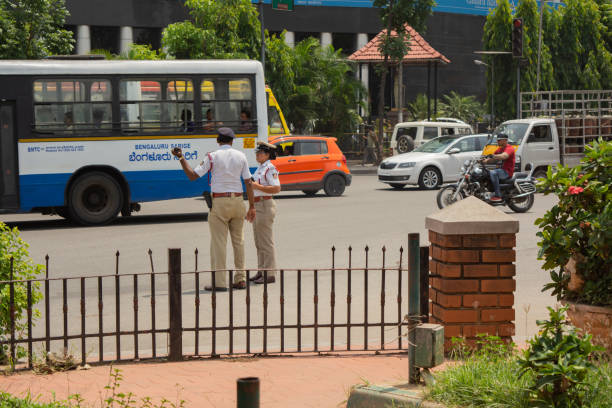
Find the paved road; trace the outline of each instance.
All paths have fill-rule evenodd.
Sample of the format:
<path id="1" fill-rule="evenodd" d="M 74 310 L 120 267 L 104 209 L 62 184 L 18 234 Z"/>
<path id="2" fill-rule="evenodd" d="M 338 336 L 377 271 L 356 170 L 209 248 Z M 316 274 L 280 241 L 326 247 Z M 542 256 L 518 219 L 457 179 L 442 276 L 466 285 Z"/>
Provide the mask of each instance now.
<path id="1" fill-rule="evenodd" d="M 347 266 L 349 244 L 354 248 L 352 265 L 360 267 L 365 263 L 364 247 L 370 247 L 369 266 L 379 267 L 382 261 L 381 248 L 386 246 L 386 267 L 398 267 L 400 245 L 406 247 L 408 232 L 421 233 L 421 245 L 427 245 L 424 217 L 437 211 L 434 193 L 413 188 L 397 191 L 377 182 L 375 175 L 356 175 L 343 197 L 331 198 L 322 194 L 309 198 L 301 194 L 282 193 L 277 202 L 276 238 L 279 267 L 312 269 L 331 267 L 331 247 L 336 246 L 336 266 Z M 197 198 L 144 204 L 141 213 L 103 227 L 79 227 L 57 217 L 34 215 L 2 215 L 0 220 L 19 227 L 35 261 L 43 264 L 45 253 L 50 255 L 50 277 L 74 277 L 113 274 L 115 270 L 115 252 L 120 251 L 119 269 L 121 274 L 150 272 L 147 250 L 152 249 L 156 271 L 167 271 L 167 248 L 183 248 L 183 270 L 193 270 L 195 262 L 194 249 L 199 248 L 199 270 L 208 268 L 208 229 L 204 202 Z M 535 320 L 546 316 L 545 306 L 553 304 L 555 299 L 539 291 L 549 277 L 538 262 L 534 220 L 553 204 L 553 198 L 538 195 L 532 212 L 514 215 L 509 209 L 502 208 L 521 222 L 517 243 L 517 281 L 516 304 L 518 343 L 536 332 Z M 368 280 L 369 322 L 378 322 L 380 318 L 381 273 L 372 271 Z M 121 329 L 133 328 L 132 299 L 132 278 L 126 277 L 121 280 Z M 385 320 L 397 319 L 397 271 L 387 271 L 385 286 L 386 299 Z M 314 272 L 302 272 L 303 322 L 313 322 Z M 318 275 L 319 303 L 319 322 L 329 322 L 330 273 L 321 271 Z M 71 281 L 68 286 L 69 331 L 80 331 L 79 306 L 79 281 Z M 87 332 L 97 330 L 97 280 L 88 280 L 86 284 L 87 300 Z M 295 272 L 286 272 L 286 318 L 289 323 L 295 322 L 297 313 L 296 294 L 297 277 Z M 149 279 L 144 277 L 139 280 L 139 327 L 146 329 L 150 327 L 149 300 Z M 104 328 L 111 331 L 114 327 L 114 278 L 102 282 L 105 301 Z M 183 281 L 184 301 L 184 322 L 195 322 L 194 304 L 195 288 L 190 276 Z M 336 321 L 346 318 L 346 272 L 337 272 Z M 56 281 L 52 286 L 53 331 L 61 334 L 61 283 Z M 262 323 L 262 287 L 253 287 L 252 318 L 255 323 Z M 279 284 L 270 286 L 270 324 L 279 320 Z M 247 267 L 257 266 L 251 227 L 245 229 Z M 217 324 L 228 324 L 228 295 L 219 295 Z M 209 324 L 212 317 L 209 307 L 211 296 L 201 291 L 202 303 L 201 324 Z M 354 295 L 351 310 L 354 321 L 362 321 L 364 296 Z M 364 293 L 364 273 L 354 272 L 352 287 L 355 294 Z M 166 280 L 159 277 L 156 281 L 159 305 L 165 305 Z M 351 331 L 353 344 L 364 344 L 363 329 Z M 368 342 L 380 342 L 380 328 L 368 330 Z M 303 333 L 303 346 L 312 346 L 314 333 L 310 330 Z M 157 313 L 158 327 L 167 327 L 165 308 Z M 245 312 L 244 292 L 234 294 L 236 305 Z M 202 349 L 210 349 L 210 333 L 201 335 Z M 336 342 L 346 342 L 346 329 L 335 332 Z M 296 341 L 297 331 L 285 332 L 288 345 Z M 319 334 L 319 344 L 329 343 L 329 330 Z M 261 333 L 253 333 L 252 347 L 261 346 Z M 385 333 L 385 341 L 393 340 L 397 330 L 388 328 Z M 244 332 L 235 335 L 236 346 L 244 347 Z M 133 340 L 126 336 L 122 341 L 122 349 L 129 350 Z M 106 338 L 105 351 L 114 348 L 113 338 Z M 148 336 L 141 336 L 142 348 L 150 347 Z M 220 333 L 216 340 L 227 344 L 227 333 Z M 98 350 L 93 339 L 87 346 L 89 353 Z M 278 342 L 280 331 L 268 334 L 273 342 Z M 234 325 L 244 322 L 245 314 L 238 313 Z M 167 346 L 164 336 L 158 339 L 158 348 Z M 186 340 L 185 347 L 193 347 L 193 339 Z M 206 282 L 203 275 L 200 287 Z"/>

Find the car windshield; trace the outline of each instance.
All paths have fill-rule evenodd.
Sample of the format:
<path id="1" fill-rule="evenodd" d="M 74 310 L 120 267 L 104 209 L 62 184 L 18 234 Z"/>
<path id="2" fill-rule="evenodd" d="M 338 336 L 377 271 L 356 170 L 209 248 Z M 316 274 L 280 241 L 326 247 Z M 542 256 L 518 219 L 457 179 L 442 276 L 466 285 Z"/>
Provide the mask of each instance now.
<path id="1" fill-rule="evenodd" d="M 518 145 L 520 144 L 524 136 L 529 125 L 524 123 L 511 123 L 509 124 L 502 124 L 496 128 L 493 134 L 494 138 L 491 142 L 493 144 L 497 144 L 497 140 L 496 136 L 501 133 L 508 135 L 508 143 Z"/>
<path id="2" fill-rule="evenodd" d="M 457 138 L 448 136 L 442 136 L 429 141 L 418 148 L 414 149 L 414 151 L 418 152 L 435 153 L 439 153 L 443 151 L 448 145 L 457 140 Z"/>

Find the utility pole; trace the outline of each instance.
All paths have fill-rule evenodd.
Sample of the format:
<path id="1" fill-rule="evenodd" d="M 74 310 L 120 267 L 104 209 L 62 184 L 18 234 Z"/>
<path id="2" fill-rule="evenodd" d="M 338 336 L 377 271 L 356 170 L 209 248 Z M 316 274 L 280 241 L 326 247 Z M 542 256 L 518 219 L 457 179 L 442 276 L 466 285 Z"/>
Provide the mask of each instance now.
<path id="1" fill-rule="evenodd" d="M 540 0 L 539 24 L 538 46 L 537 69 L 536 92 L 540 90 L 540 84 L 541 58 L 542 36 L 543 14 L 544 10 L 544 6 L 545 0 Z"/>
<path id="2" fill-rule="evenodd" d="M 259 12 L 261 31 L 261 62 L 263 67 L 264 73 L 264 77 L 265 75 L 265 40 L 264 21 L 264 17 L 263 0 L 259 0 Z"/>

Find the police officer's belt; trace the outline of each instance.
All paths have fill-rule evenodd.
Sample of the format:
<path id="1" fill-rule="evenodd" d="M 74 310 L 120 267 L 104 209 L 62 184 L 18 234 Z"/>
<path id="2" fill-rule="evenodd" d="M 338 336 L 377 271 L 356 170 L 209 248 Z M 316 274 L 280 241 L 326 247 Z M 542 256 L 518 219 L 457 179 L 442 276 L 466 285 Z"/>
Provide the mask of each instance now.
<path id="1" fill-rule="evenodd" d="M 254 197 L 254 202 L 258 202 L 262 200 L 268 200 L 274 198 L 271 196 L 257 196 L 259 197 Z"/>
<path id="2" fill-rule="evenodd" d="M 238 197 L 242 196 L 242 193 L 231 192 L 228 192 L 224 193 L 212 193 L 213 198 L 228 197 Z"/>

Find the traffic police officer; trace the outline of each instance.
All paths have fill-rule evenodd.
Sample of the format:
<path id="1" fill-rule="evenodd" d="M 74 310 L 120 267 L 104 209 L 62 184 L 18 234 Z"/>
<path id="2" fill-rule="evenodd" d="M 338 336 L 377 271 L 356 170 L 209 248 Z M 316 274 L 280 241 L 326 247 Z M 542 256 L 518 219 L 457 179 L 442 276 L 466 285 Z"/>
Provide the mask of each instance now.
<path id="1" fill-rule="evenodd" d="M 183 156 L 180 148 L 173 149 L 172 153 L 179 158 L 182 168 L 190 180 L 195 180 L 205 175 L 210 171 L 212 200 L 213 205 L 208 217 L 211 239 L 210 251 L 211 267 L 215 274 L 214 284 L 217 291 L 227 291 L 226 270 L 226 260 L 227 234 L 229 230 L 233 247 L 235 272 L 233 279 L 233 289 L 246 289 L 244 250 L 243 224 L 245 219 L 251 223 L 255 217 L 254 197 L 251 177 L 246 156 L 241 152 L 231 147 L 235 136 L 231 128 L 223 127 L 218 130 L 217 142 L 220 146 L 218 150 L 207 154 L 201 164 L 193 169 Z M 245 184 L 250 207 L 247 212 L 243 203 L 242 179 Z M 204 288 L 212 291 L 212 284 Z"/>
<path id="2" fill-rule="evenodd" d="M 256 152 L 256 160 L 260 164 L 254 174 L 252 184 L 254 191 L 254 196 L 256 215 L 253 225 L 255 244 L 257 251 L 258 267 L 259 271 L 251 280 L 258 284 L 263 284 L 265 275 L 262 271 L 267 271 L 267 282 L 271 283 L 275 281 L 275 274 L 276 264 L 275 251 L 273 239 L 273 225 L 276 212 L 276 205 L 272 194 L 277 194 L 281 189 L 278 171 L 274 165 L 269 161 L 276 158 L 276 146 L 263 142 L 259 142 Z"/>

